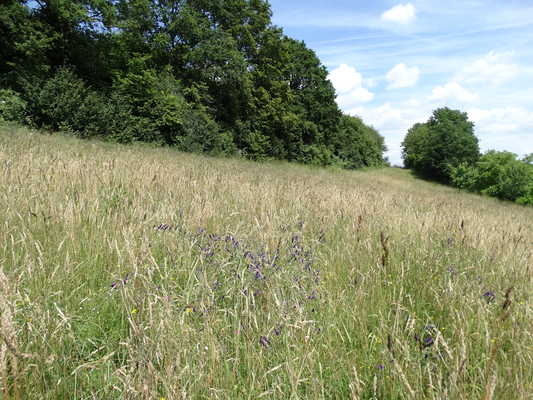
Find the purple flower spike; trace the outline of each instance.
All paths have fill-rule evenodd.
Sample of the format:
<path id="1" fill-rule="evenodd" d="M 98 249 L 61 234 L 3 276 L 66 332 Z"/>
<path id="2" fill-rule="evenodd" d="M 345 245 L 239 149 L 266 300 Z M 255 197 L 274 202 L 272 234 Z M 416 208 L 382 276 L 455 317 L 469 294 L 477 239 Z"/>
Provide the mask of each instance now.
<path id="1" fill-rule="evenodd" d="M 484 295 L 484 296 L 486 299 L 487 303 L 489 303 L 493 301 L 495 297 L 494 293 L 489 290 Z"/>
<path id="2" fill-rule="evenodd" d="M 381 364 L 377 367 L 379 367 L 379 369 L 383 370 L 384 368 Z"/>
<path id="3" fill-rule="evenodd" d="M 415 333 L 414 338 L 415 336 L 415 341 L 419 341 L 418 335 Z"/>
<path id="4" fill-rule="evenodd" d="M 267 336 L 263 336 L 260 340 L 260 344 L 264 346 L 265 348 L 269 348 L 270 343 L 266 337 Z"/>
<path id="5" fill-rule="evenodd" d="M 279 337 L 280 333 L 277 329 L 274 329 L 274 330 L 277 336 L 278 335 Z"/>

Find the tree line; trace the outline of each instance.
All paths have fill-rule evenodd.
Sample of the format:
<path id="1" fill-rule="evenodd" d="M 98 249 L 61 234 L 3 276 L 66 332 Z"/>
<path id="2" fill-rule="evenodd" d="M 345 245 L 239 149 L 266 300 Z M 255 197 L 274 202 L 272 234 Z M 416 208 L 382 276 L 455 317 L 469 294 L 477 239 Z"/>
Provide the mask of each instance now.
<path id="1" fill-rule="evenodd" d="M 427 178 L 451 185 L 460 189 L 526 205 L 533 205 L 533 153 L 518 160 L 516 154 L 510 152 L 490 150 L 484 154 L 480 153 L 478 139 L 474 133 L 474 123 L 468 120 L 467 113 L 445 107 L 434 111 L 426 123 L 416 123 L 408 131 L 402 143 L 402 155 L 405 167 L 413 170 Z"/>
<path id="2" fill-rule="evenodd" d="M 271 22 L 272 12 L 267 0 L 8 0 L 0 2 L 0 120 L 13 121 L 42 130 L 72 132 L 83 138 L 101 138 L 122 143 L 142 141 L 164 146 L 173 146 L 183 151 L 215 155 L 241 155 L 255 160 L 274 159 L 324 166 L 333 164 L 350 169 L 383 165 L 384 139 L 376 129 L 363 123 L 360 118 L 342 114 L 335 101 L 335 90 L 327 77 L 328 73 L 314 52 L 303 42 L 288 37 Z"/>

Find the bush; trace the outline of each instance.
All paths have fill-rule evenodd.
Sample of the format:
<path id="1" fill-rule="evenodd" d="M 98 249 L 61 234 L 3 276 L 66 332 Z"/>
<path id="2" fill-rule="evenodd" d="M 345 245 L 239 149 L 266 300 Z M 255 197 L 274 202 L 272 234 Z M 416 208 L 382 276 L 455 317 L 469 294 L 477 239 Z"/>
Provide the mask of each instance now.
<path id="1" fill-rule="evenodd" d="M 531 175 L 531 167 L 525 163 L 516 159 L 516 155 L 507 151 L 499 152 L 492 150 L 482 156 L 477 164 L 477 176 L 474 183 L 471 187 L 472 190 L 489 196 L 512 201 L 516 201 L 519 198 L 525 196 L 532 182 Z"/>
<path id="2" fill-rule="evenodd" d="M 59 68 L 53 77 L 43 83 L 37 83 L 27 89 L 25 96 L 33 118 L 32 124 L 35 128 L 55 131 L 73 132 L 82 137 L 105 136 L 107 123 L 109 122 L 107 110 L 107 101 L 104 96 L 92 90 L 67 67 Z"/>
<path id="3" fill-rule="evenodd" d="M 365 167 L 381 166 L 383 163 L 382 153 L 387 150 L 384 144 L 384 139 L 375 129 L 364 124 L 359 117 L 343 115 L 340 123 L 339 132 L 335 138 L 334 147 L 335 163 L 347 169 L 359 169 Z"/>
<path id="4" fill-rule="evenodd" d="M 27 113 L 27 103 L 21 98 L 19 94 L 9 89 L 0 89 L 0 122 L 7 121 L 14 122 L 25 125 L 30 125 L 30 119 Z"/>
<path id="5" fill-rule="evenodd" d="M 204 112 L 197 110 L 189 110 L 185 113 L 182 133 L 178 138 L 177 146 L 182 151 L 200 154 L 204 153 L 212 155 L 218 155 L 226 152 L 227 149 L 231 148 L 231 137 L 229 137 L 227 132 L 222 132 L 217 123 Z"/>
<path id="6" fill-rule="evenodd" d="M 467 163 L 461 163 L 456 167 L 449 165 L 450 182 L 452 186 L 456 187 L 460 190 L 470 190 L 475 183 L 478 177 L 478 172 L 476 168 L 468 165 Z"/>

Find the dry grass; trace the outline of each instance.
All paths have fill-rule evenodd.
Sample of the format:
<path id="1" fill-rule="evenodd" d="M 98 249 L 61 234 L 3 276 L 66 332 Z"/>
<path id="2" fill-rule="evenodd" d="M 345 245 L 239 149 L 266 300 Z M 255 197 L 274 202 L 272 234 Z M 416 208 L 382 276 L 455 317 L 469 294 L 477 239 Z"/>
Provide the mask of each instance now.
<path id="1" fill-rule="evenodd" d="M 208 398 L 458 398 L 527 398 L 533 396 L 531 278 L 533 209 L 466 194 L 415 179 L 406 171 L 392 168 L 365 172 L 330 171 L 286 164 L 255 164 L 240 160 L 210 159 L 163 149 L 88 142 L 0 126 L 0 247 L 2 344 L 0 354 L 0 398 L 142 398 L 153 399 Z"/>

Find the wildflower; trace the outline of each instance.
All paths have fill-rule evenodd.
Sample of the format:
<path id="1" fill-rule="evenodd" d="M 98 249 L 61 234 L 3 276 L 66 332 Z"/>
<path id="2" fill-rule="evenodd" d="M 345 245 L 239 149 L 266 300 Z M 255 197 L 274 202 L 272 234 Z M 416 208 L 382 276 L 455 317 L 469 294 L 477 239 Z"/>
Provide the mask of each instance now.
<path id="1" fill-rule="evenodd" d="M 383 370 L 384 368 L 381 364 L 377 367 L 379 367 L 379 369 Z"/>
<path id="2" fill-rule="evenodd" d="M 484 294 L 485 300 L 486 298 L 487 303 L 489 303 L 493 301 L 495 297 L 494 293 L 489 290 Z"/>
<path id="3" fill-rule="evenodd" d="M 134 314 L 138 311 L 135 309 L 134 310 L 133 309 L 131 313 Z"/>
<path id="4" fill-rule="evenodd" d="M 260 344 L 264 346 L 265 348 L 269 348 L 269 346 L 267 346 L 267 344 L 270 345 L 270 343 L 266 337 L 267 336 L 263 336 L 260 340 Z"/>

